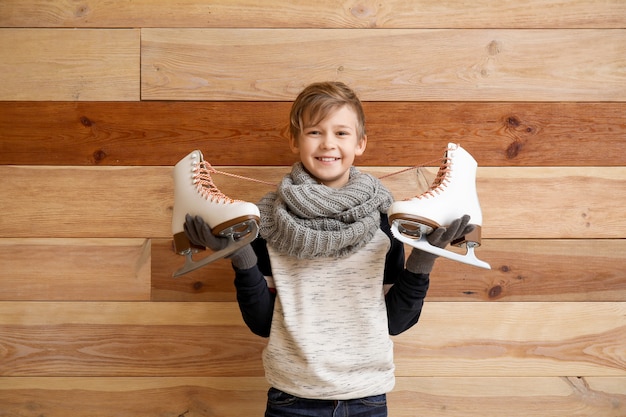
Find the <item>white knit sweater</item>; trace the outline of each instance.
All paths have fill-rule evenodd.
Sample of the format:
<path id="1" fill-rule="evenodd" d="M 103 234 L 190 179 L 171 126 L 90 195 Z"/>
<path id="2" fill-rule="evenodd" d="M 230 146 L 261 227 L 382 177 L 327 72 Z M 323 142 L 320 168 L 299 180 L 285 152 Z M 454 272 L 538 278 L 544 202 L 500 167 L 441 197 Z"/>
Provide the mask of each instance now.
<path id="1" fill-rule="evenodd" d="M 340 400 L 360 398 L 389 392 L 394 387 L 393 344 L 389 335 L 383 287 L 383 273 L 386 254 L 390 246 L 389 237 L 379 229 L 369 243 L 346 258 L 299 259 L 278 253 L 268 245 L 273 276 L 269 286 L 275 286 L 277 293 L 269 341 L 263 355 L 266 378 L 273 387 L 303 398 Z"/>

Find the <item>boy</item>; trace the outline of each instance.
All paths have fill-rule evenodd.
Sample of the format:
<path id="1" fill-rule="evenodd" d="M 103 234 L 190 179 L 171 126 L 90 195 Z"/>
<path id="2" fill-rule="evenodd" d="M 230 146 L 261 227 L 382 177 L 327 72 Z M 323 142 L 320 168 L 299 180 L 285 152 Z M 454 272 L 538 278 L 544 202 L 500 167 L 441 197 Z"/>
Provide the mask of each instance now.
<path id="1" fill-rule="evenodd" d="M 364 153 L 367 143 L 363 110 L 357 95 L 342 82 L 313 83 L 303 90 L 293 104 L 290 116 L 290 148 L 301 159 L 283 179 L 276 192 L 267 193 L 258 204 L 261 215 L 260 237 L 230 257 L 234 268 L 238 302 L 245 322 L 255 334 L 270 338 L 262 356 L 266 377 L 270 386 L 265 417 L 345 415 L 376 417 L 387 416 L 386 394 L 394 387 L 393 344 L 390 337 L 408 329 L 418 321 L 429 284 L 429 278 L 436 256 L 413 248 L 405 264 L 404 245 L 392 237 L 386 213 L 393 200 L 390 193 L 376 178 L 353 167 L 354 159 Z M 218 250 L 225 245 L 199 217 L 186 216 L 185 230 L 191 242 Z M 429 243 L 442 247 L 473 229 L 468 216 L 464 216 L 445 228 L 438 228 L 428 236 Z M 386 292 L 382 284 L 391 285 Z"/>

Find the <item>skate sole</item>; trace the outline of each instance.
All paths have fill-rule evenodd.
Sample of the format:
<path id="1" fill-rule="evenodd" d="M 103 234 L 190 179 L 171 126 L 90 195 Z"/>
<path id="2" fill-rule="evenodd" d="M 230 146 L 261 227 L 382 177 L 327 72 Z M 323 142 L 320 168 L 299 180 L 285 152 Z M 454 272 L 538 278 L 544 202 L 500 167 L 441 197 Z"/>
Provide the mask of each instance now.
<path id="1" fill-rule="evenodd" d="M 465 255 L 460 254 L 446 250 L 445 249 L 433 246 L 427 241 L 426 236 L 422 234 L 419 238 L 409 237 L 399 231 L 397 222 L 392 224 L 391 230 L 394 237 L 398 240 L 414 248 L 442 257 L 462 263 L 486 269 L 492 269 L 488 263 L 477 258 L 474 252 L 475 245 L 470 241 L 466 246 L 467 251 Z"/>
<path id="2" fill-rule="evenodd" d="M 438 223 L 424 217 L 411 214 L 396 213 L 389 216 L 389 221 L 392 226 L 395 221 L 398 225 L 398 231 L 404 235 L 411 238 L 419 238 L 420 232 L 424 232 L 423 227 L 433 229 L 443 226 Z M 481 233 L 482 227 L 477 224 L 475 228 L 472 232 L 453 241 L 450 244 L 454 246 L 461 247 L 462 245 L 470 243 L 477 247 L 481 245 L 482 234 Z"/>
<path id="3" fill-rule="evenodd" d="M 392 226 L 392 224 L 397 221 L 402 223 L 406 221 L 407 222 L 414 223 L 429 227 L 435 229 L 441 226 L 441 225 L 434 221 L 430 219 L 420 216 L 411 214 L 401 213 L 395 213 L 389 216 L 389 222 Z"/>
<path id="4" fill-rule="evenodd" d="M 254 221 L 258 224 L 260 220 L 258 216 L 252 215 L 244 215 L 219 224 L 212 229 L 212 233 L 216 236 L 222 237 L 226 237 L 231 233 L 235 239 L 239 239 L 251 232 L 250 221 Z M 173 249 L 177 254 L 184 255 L 191 251 L 193 253 L 197 253 L 206 249 L 205 247 L 192 244 L 188 239 L 184 231 L 182 231 L 173 235 Z"/>
<path id="5" fill-rule="evenodd" d="M 185 253 L 185 264 L 172 274 L 174 278 L 196 270 L 220 259 L 225 258 L 250 243 L 257 238 L 259 230 L 258 222 L 253 218 L 245 221 L 244 224 L 236 223 L 231 227 L 238 227 L 245 228 L 245 232 L 242 232 L 238 237 L 237 232 L 229 233 L 227 237 L 229 239 L 229 243 L 224 249 L 214 252 L 207 256 L 196 260 L 193 259 L 193 252 L 190 250 Z M 229 230 L 228 228 L 222 230 Z"/>
<path id="6" fill-rule="evenodd" d="M 219 224 L 212 228 L 212 233 L 216 236 L 224 236 L 226 231 L 231 231 L 237 233 L 246 234 L 246 230 L 250 228 L 246 225 L 249 220 L 253 220 L 257 223 L 261 222 L 260 221 L 260 217 L 253 215 L 244 215 Z"/>

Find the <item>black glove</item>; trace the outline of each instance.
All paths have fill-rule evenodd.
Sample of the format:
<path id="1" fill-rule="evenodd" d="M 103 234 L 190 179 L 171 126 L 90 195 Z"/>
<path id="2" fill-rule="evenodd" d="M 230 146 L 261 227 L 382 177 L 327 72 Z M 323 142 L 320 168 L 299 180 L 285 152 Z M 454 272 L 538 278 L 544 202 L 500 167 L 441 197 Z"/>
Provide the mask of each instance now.
<path id="1" fill-rule="evenodd" d="M 187 237 L 192 244 L 199 246 L 203 246 L 213 251 L 218 251 L 227 247 L 229 242 L 229 238 L 214 236 L 210 227 L 200 216 L 192 216 L 187 214 L 185 218 L 184 230 Z M 233 265 L 239 269 L 248 269 L 256 265 L 257 261 L 256 255 L 250 244 L 248 244 L 225 258 L 231 259 Z"/>
<path id="2" fill-rule="evenodd" d="M 450 243 L 472 232 L 476 226 L 469 223 L 470 219 L 470 215 L 465 215 L 455 220 L 448 227 L 438 227 L 425 237 L 431 245 L 441 248 L 445 248 Z M 425 274 L 429 274 L 432 270 L 434 263 L 438 256 L 415 248 L 413 248 L 406 262 L 406 269 L 414 273 Z"/>

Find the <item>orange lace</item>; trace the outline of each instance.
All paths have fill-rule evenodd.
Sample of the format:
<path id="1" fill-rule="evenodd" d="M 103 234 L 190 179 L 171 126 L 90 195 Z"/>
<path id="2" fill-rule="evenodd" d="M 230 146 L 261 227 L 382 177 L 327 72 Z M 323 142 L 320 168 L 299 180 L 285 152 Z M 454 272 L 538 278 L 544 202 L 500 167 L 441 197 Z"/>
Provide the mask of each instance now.
<path id="1" fill-rule="evenodd" d="M 262 180 L 235 174 L 217 170 L 210 165 L 207 161 L 203 161 L 197 164 L 203 166 L 197 170 L 202 172 L 198 172 L 195 176 L 202 178 L 202 185 L 210 189 L 205 192 L 213 194 L 230 201 L 240 201 L 231 199 L 220 192 L 213 182 L 210 174 L 219 174 L 243 180 L 259 183 L 273 187 L 278 187 L 277 183 Z M 391 177 L 409 171 L 432 165 L 434 163 L 442 161 L 438 158 L 433 160 L 427 161 L 421 164 L 416 165 L 386 174 L 378 177 L 380 179 Z M 444 182 L 445 172 L 442 174 L 442 168 L 446 167 L 446 172 L 449 165 L 450 158 L 445 157 L 443 163 L 430 191 L 434 191 L 433 188 L 438 186 Z"/>
<path id="2" fill-rule="evenodd" d="M 211 173 L 215 173 L 217 172 L 207 161 L 202 161 L 198 163 L 194 163 L 193 172 L 194 172 L 193 179 L 193 183 L 196 184 L 198 192 L 206 199 L 215 202 L 215 201 L 228 203 L 232 203 L 238 201 L 231 198 L 222 193 L 217 187 L 212 180 Z"/>
<path id="3" fill-rule="evenodd" d="M 446 188 L 449 182 L 449 175 L 451 164 L 451 157 L 448 156 L 449 151 L 457 150 L 458 146 L 456 145 L 448 148 L 444 156 L 440 167 L 436 177 L 431 185 L 430 189 L 420 195 L 411 198 L 405 199 L 408 200 L 415 198 L 421 199 L 424 198 L 430 198 L 434 197 L 444 191 L 444 188 Z"/>
<path id="4" fill-rule="evenodd" d="M 432 184 L 430 189 L 425 192 L 417 197 L 418 199 L 435 197 L 436 194 L 440 194 L 447 186 L 449 182 L 449 173 L 451 165 L 451 158 L 446 155 L 443 160 L 442 164 L 439 169 L 438 173 Z"/>

